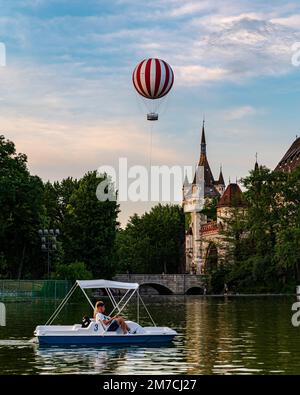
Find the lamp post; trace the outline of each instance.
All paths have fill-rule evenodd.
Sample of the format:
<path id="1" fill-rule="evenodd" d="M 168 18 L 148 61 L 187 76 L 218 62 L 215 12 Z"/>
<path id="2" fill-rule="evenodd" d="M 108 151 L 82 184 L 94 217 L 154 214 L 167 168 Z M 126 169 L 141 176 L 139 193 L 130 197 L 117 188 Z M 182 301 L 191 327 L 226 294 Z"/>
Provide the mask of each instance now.
<path id="1" fill-rule="evenodd" d="M 60 234 L 60 233 L 59 229 L 39 229 L 39 231 L 38 231 L 41 241 L 41 251 L 47 253 L 47 266 L 48 280 L 50 277 L 50 255 L 51 253 L 56 251 L 57 249 L 57 238 Z"/>

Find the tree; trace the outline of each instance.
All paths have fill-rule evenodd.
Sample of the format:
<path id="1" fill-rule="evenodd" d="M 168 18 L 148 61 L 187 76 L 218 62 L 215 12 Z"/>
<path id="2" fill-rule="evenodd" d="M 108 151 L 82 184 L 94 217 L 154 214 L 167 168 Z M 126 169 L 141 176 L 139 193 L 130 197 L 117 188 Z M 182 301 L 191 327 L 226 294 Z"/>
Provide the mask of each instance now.
<path id="1" fill-rule="evenodd" d="M 280 219 L 276 236 L 275 259 L 278 268 L 283 274 L 285 283 L 289 279 L 294 279 L 294 285 L 300 281 L 300 198 L 300 168 L 299 166 L 290 173 L 286 174 L 281 186 L 281 195 L 279 200 L 280 208 Z"/>
<path id="2" fill-rule="evenodd" d="M 249 174 L 243 181 L 246 190 L 244 194 L 247 205 L 247 211 L 233 209 L 232 215 L 225 221 L 224 236 L 227 258 L 231 263 L 231 267 L 227 277 L 227 282 L 233 286 L 237 291 L 260 292 L 279 291 L 283 289 L 287 280 L 291 278 L 291 271 L 296 279 L 299 273 L 298 264 L 300 256 L 298 239 L 300 220 L 299 222 L 300 169 L 288 174 L 272 171 L 262 166 Z"/>
<path id="3" fill-rule="evenodd" d="M 82 280 L 92 279 L 93 277 L 92 273 L 86 269 L 86 265 L 82 262 L 73 262 L 75 263 L 66 264 L 62 264 L 58 265 L 57 269 L 56 274 L 58 278 L 68 280 L 75 281 L 79 279 Z"/>
<path id="4" fill-rule="evenodd" d="M 45 273 L 44 256 L 41 251 L 41 244 L 38 232 L 39 228 L 59 228 L 61 232 L 57 245 L 59 250 L 52 256 L 52 268 L 56 267 L 58 273 L 81 270 L 81 266 L 74 262 L 85 262 L 86 270 L 96 276 L 112 276 L 114 269 L 114 245 L 117 227 L 118 204 L 113 201 L 100 202 L 96 196 L 96 190 L 99 183 L 104 180 L 106 176 L 97 177 L 96 172 L 87 173 L 79 182 L 70 177 L 59 182 L 52 183 L 48 182 L 44 184 L 39 177 L 31 175 L 27 168 L 27 155 L 16 153 L 15 144 L 0 135 L 0 278 L 42 278 Z"/>
<path id="5" fill-rule="evenodd" d="M 252 256 L 248 260 L 251 269 L 252 277 L 252 283 L 256 285 L 260 291 L 266 291 L 278 289 L 282 283 L 282 274 L 277 265 L 275 257 L 276 253 L 278 239 L 278 235 L 282 228 L 282 218 L 285 199 L 284 192 L 286 188 L 287 176 L 285 173 L 272 171 L 261 165 L 257 170 L 252 171 L 243 181 L 246 188 L 245 196 L 249 205 L 248 209 L 247 224 L 249 231 L 249 243 L 252 247 Z"/>
<path id="6" fill-rule="evenodd" d="M 87 173 L 79 182 L 78 187 L 74 189 L 69 198 L 68 203 L 65 208 L 64 219 L 62 226 L 62 238 L 64 253 L 64 263 L 70 263 L 76 261 L 80 261 L 85 262 L 87 269 L 92 272 L 94 276 L 111 277 L 114 272 L 114 248 L 116 229 L 118 225 L 117 218 L 119 210 L 117 203 L 114 201 L 98 201 L 96 194 L 97 185 L 107 177 L 105 176 L 98 177 L 96 171 Z"/>
<path id="7" fill-rule="evenodd" d="M 119 270 L 141 273 L 176 273 L 182 270 L 183 259 L 184 255 L 184 245 L 185 223 L 184 215 L 181 207 L 174 205 L 163 205 L 159 204 L 153 207 L 149 213 L 146 213 L 140 217 L 136 214 L 130 218 L 129 222 L 125 230 L 120 230 L 118 233 L 116 247 L 117 245 L 118 266 Z"/>
<path id="8" fill-rule="evenodd" d="M 246 188 L 245 197 L 249 205 L 248 210 L 248 219 L 251 236 L 254 241 L 255 249 L 256 253 L 262 256 L 268 256 L 273 257 L 274 249 L 276 242 L 276 234 L 280 225 L 280 219 L 282 204 L 284 197 L 282 193 L 286 178 L 286 174 L 279 172 L 274 172 L 262 166 L 257 170 L 251 172 L 249 176 L 244 179 L 243 183 Z"/>
<path id="9" fill-rule="evenodd" d="M 214 222 L 217 218 L 217 207 L 218 199 L 217 197 L 213 197 L 213 198 L 206 199 L 205 202 L 204 206 L 201 212 L 203 214 L 207 216 L 210 220 L 214 220 Z"/>
<path id="10" fill-rule="evenodd" d="M 121 272 L 151 273 L 150 244 L 150 238 L 145 234 L 143 219 L 136 214 L 134 214 L 130 219 L 125 229 L 119 229 L 117 233 L 116 244 L 116 253 L 118 265 L 118 270 Z"/>
<path id="11" fill-rule="evenodd" d="M 46 217 L 47 217 L 45 226 L 52 228 L 61 228 L 65 218 L 67 212 L 70 199 L 73 193 L 78 189 L 79 185 L 79 180 L 69 177 L 59 182 L 55 181 L 52 185 L 49 181 L 44 184 L 44 203 L 46 210 Z"/>
<path id="12" fill-rule="evenodd" d="M 10 278 L 20 278 L 34 273 L 38 277 L 41 273 L 41 268 L 36 264 L 40 257 L 38 232 L 41 222 L 41 217 L 43 210 L 43 183 L 39 177 L 30 175 L 27 166 L 27 157 L 23 154 L 17 154 L 14 143 L 0 136 L 0 205 L 1 209 L 0 214 L 0 253 L 2 256 L 2 261 L 7 263 L 5 271 L 1 273 L 2 276 Z"/>

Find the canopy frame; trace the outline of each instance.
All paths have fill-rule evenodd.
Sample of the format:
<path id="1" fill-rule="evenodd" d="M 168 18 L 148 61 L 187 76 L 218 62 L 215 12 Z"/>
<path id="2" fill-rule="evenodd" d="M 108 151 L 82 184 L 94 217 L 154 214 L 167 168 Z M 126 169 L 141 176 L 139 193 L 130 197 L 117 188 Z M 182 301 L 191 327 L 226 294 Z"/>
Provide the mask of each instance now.
<path id="1" fill-rule="evenodd" d="M 85 280 L 81 281 L 77 280 L 73 285 L 64 298 L 53 313 L 45 324 L 46 325 L 51 325 L 73 294 L 78 287 L 80 288 L 91 307 L 94 311 L 94 306 L 84 289 L 105 289 L 106 292 L 112 304 L 113 308 L 109 316 L 111 316 L 116 310 L 118 315 L 121 313 L 135 294 L 137 295 L 137 323 L 139 323 L 140 309 L 140 305 L 140 300 L 154 326 L 157 326 L 150 313 L 140 295 L 139 288 L 139 284 L 135 283 L 124 283 L 111 281 L 101 280 Z M 126 291 L 119 301 L 117 301 L 110 289 L 122 289 Z M 109 326 L 103 329 L 105 334 Z"/>

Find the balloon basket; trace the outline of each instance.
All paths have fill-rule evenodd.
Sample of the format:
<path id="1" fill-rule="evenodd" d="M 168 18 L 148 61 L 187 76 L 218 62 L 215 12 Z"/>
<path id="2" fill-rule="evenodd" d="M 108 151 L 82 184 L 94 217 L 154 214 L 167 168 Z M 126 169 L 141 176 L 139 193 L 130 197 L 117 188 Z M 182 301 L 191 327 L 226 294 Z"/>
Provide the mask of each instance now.
<path id="1" fill-rule="evenodd" d="M 147 120 L 150 121 L 157 121 L 158 119 L 158 114 L 153 112 L 149 113 L 147 115 Z"/>

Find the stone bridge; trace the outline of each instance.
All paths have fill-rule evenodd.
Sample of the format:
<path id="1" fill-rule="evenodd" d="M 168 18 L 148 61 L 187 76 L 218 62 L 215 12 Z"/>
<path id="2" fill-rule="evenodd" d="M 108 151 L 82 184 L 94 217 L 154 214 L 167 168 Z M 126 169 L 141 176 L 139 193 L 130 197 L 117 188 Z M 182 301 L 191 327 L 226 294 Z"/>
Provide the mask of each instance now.
<path id="1" fill-rule="evenodd" d="M 178 274 L 118 274 L 112 279 L 116 281 L 127 282 L 135 282 L 139 284 L 142 291 L 147 289 L 150 294 L 149 289 L 154 289 L 160 294 L 174 294 L 178 295 L 191 294 L 203 294 L 206 279 L 204 275 Z"/>

